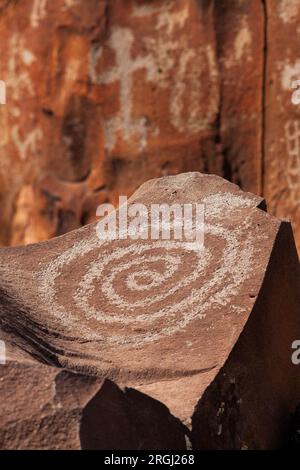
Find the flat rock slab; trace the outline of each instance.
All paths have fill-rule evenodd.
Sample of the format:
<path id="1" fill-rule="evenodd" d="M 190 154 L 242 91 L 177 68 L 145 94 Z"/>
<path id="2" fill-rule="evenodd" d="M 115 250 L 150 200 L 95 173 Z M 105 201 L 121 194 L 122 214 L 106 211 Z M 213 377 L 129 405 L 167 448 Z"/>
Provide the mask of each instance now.
<path id="1" fill-rule="evenodd" d="M 300 337 L 299 263 L 290 226 L 267 214 L 262 199 L 242 191 L 219 177 L 189 173 L 153 180 L 142 185 L 129 201 L 142 203 L 148 207 L 154 203 L 202 203 L 205 208 L 205 240 L 203 249 L 190 250 L 182 242 L 170 240 L 98 240 L 95 223 L 50 241 L 25 247 L 3 249 L 0 254 L 1 321 L 4 340 L 29 354 L 29 358 L 84 375 L 113 381 L 121 387 L 128 386 L 166 405 L 191 431 L 190 437 L 195 448 L 265 448 L 281 446 L 287 420 L 300 398 L 300 373 L 291 360 L 291 343 Z M 15 447 L 22 447 L 22 438 Z M 117 439 L 112 443 L 117 448 Z M 157 420 L 166 419 L 167 414 Z"/>

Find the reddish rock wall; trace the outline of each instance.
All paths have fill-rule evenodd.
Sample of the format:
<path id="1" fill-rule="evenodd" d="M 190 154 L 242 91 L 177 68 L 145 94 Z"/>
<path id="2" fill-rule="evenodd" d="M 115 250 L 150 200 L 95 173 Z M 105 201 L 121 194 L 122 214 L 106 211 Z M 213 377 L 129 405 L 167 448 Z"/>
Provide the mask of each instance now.
<path id="1" fill-rule="evenodd" d="M 300 19 L 300 1 L 268 0 L 267 5 L 267 41 L 268 45 L 266 61 L 266 114 L 264 164 L 264 192 L 267 199 L 270 211 L 280 217 L 287 217 L 292 219 L 299 251 L 300 248 L 300 104 L 293 104 L 291 100 L 294 91 L 291 86 L 292 82 L 300 78 L 299 39 L 300 35 L 299 23 Z"/>
<path id="2" fill-rule="evenodd" d="M 139 184 L 150 177 L 190 170 L 218 172 L 214 151 L 215 127 L 219 106 L 219 79 L 216 54 L 212 4 L 186 0 L 145 2 L 118 0 L 114 2 L 100 1 L 27 0 L 7 9 L 2 15 L 0 28 L 1 46 L 1 76 L 7 83 L 8 104 L 1 109 L 3 124 L 1 154 L 2 168 L 1 175 L 2 197 L 6 199 L 2 222 L 7 229 L 3 235 L 3 242 L 20 243 L 43 239 L 67 231 L 88 221 L 94 216 L 96 206 L 105 200 L 116 201 L 118 194 L 131 194 Z M 28 207 L 28 216 L 24 215 L 24 204 Z"/>
<path id="3" fill-rule="evenodd" d="M 25 0 L 13 2 L 3 2 L 0 21 L 0 78 L 7 83 L 7 105 L 0 105 L 0 152 L 1 244 L 22 244 L 45 239 L 64 233 L 94 219 L 97 205 L 105 201 L 116 203 L 118 194 L 130 194 L 144 181 L 153 177 L 193 170 L 221 175 L 249 190 L 265 196 L 272 212 L 279 216 L 292 218 L 298 244 L 300 240 L 299 215 L 299 107 L 291 103 L 291 80 L 300 78 L 297 43 L 300 0 L 232 0 L 227 2 L 186 0 L 117 0 L 113 2 L 102 0 Z"/>

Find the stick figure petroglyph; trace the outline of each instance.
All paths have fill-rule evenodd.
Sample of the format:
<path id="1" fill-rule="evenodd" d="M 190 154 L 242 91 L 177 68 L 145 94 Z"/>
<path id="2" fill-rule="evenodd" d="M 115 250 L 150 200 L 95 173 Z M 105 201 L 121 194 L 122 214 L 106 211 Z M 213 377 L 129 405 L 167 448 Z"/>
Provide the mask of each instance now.
<path id="1" fill-rule="evenodd" d="M 2 340 L 0 340 L 0 365 L 2 365 L 6 364 L 6 346 L 4 341 Z"/>

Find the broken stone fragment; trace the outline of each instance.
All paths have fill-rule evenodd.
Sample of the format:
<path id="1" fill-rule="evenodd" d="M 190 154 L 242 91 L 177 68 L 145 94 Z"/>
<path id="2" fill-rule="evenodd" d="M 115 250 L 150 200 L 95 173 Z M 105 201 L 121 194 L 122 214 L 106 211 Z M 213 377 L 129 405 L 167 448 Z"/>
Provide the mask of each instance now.
<path id="1" fill-rule="evenodd" d="M 32 363 L 25 366 L 34 374 L 36 382 L 42 379 L 44 369 L 51 391 L 53 380 L 77 382 L 68 388 L 68 405 L 62 404 L 62 410 L 70 414 L 77 399 L 82 413 L 75 416 L 75 422 L 80 423 L 80 445 L 92 448 L 141 448 L 181 448 L 190 442 L 195 449 L 279 448 L 286 438 L 290 415 L 299 403 L 300 389 L 299 369 L 291 362 L 292 342 L 300 338 L 299 263 L 290 226 L 265 212 L 263 200 L 218 177 L 193 172 L 148 181 L 135 192 L 128 203 L 142 203 L 150 210 L 152 204 L 203 204 L 205 209 L 205 231 L 204 248 L 191 250 L 179 240 L 98 240 L 95 223 L 41 244 L 0 250 L 0 298 L 2 337 L 8 345 L 26 352 Z M 19 404 L 13 421 L 25 423 L 18 441 L 7 438 L 4 448 L 19 448 L 37 445 L 27 424 L 27 406 L 21 392 L 16 392 L 13 378 L 6 386 L 7 400 Z M 116 426 L 107 437 L 92 419 L 98 409 L 99 416 L 109 409 L 105 399 L 116 399 L 122 416 L 123 427 Z M 78 448 L 78 434 L 63 447 Z M 15 370 L 23 365 L 24 360 L 17 359 L 13 365 L 3 366 Z M 44 423 L 44 414 L 37 410 L 34 423 Z M 123 429 L 127 426 L 132 437 L 126 442 Z M 50 448 L 64 446 L 49 440 L 45 445 Z M 46 432 L 52 432 L 51 418 Z M 143 445 L 135 433 L 143 437 Z M 126 386 L 130 391 L 119 391 Z"/>

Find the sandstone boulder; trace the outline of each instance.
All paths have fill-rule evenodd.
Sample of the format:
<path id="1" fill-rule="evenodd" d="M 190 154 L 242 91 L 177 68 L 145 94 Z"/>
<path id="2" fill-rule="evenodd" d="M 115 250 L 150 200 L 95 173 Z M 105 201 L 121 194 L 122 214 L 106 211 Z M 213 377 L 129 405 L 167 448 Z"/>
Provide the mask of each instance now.
<path id="1" fill-rule="evenodd" d="M 169 204 L 202 203 L 205 209 L 205 230 L 204 247 L 196 249 L 178 240 L 125 239 L 99 240 L 94 223 L 47 242 L 23 247 L 1 249 L 0 255 L 0 303 L 2 338 L 8 346 L 26 353 L 34 364 L 25 365 L 31 370 L 38 387 L 44 373 L 50 390 L 56 378 L 61 378 L 62 387 L 67 387 L 68 405 L 62 404 L 63 419 L 68 421 L 78 400 L 79 413 L 74 419 L 77 434 L 64 445 L 72 448 L 78 446 L 78 422 L 83 436 L 89 436 L 88 428 L 99 424 L 89 421 L 99 408 L 99 417 L 107 408 L 105 398 L 118 400 L 124 427 L 129 426 L 132 437 L 124 443 L 123 428 L 112 430 L 111 441 L 104 437 L 100 427 L 86 446 L 122 448 L 126 446 L 139 446 L 139 439 L 134 433 L 144 436 L 144 447 L 181 448 L 183 442 L 191 442 L 194 448 L 279 448 L 285 439 L 290 415 L 295 409 L 300 397 L 300 373 L 291 360 L 293 341 L 300 339 L 299 298 L 299 263 L 290 225 L 266 213 L 263 200 L 218 177 L 192 173 L 148 181 L 129 199 L 129 204 L 142 203 L 148 208 L 153 204 Z M 31 435 L 31 426 L 26 430 L 26 406 L 21 392 L 14 394 L 14 384 L 24 360 L 16 359 L 14 364 L 6 366 L 13 378 L 4 386 L 12 401 L 20 403 L 17 413 L 8 419 L 22 428 L 18 442 L 7 439 L 4 447 L 19 448 L 40 445 Z M 150 423 L 152 429 L 170 429 L 170 440 L 155 432 L 155 437 L 144 427 Z M 37 410 L 33 422 L 42 421 L 44 415 Z M 53 403 L 48 391 L 42 400 Z M 130 393 L 119 391 L 124 387 L 132 388 Z M 63 445 L 49 441 L 49 447 Z M 87 416 L 84 426 L 81 416 Z M 46 429 L 51 432 L 51 422 Z"/>

